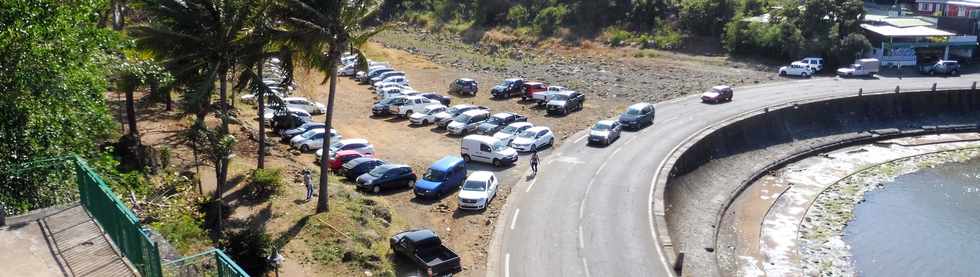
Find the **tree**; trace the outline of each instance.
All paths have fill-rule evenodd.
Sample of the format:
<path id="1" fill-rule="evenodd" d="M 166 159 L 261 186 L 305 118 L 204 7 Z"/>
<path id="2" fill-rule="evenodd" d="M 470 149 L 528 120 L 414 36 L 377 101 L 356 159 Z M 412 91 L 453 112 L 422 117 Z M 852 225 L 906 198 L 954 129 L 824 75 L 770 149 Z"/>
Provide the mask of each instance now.
<path id="1" fill-rule="evenodd" d="M 203 125 L 204 118 L 210 109 L 208 104 L 214 88 L 214 82 L 218 83 L 221 124 L 218 132 L 222 137 L 228 134 L 229 117 L 227 97 L 229 72 L 238 64 L 241 55 L 243 34 L 249 21 L 255 14 L 255 6 L 252 1 L 242 0 L 144 0 L 145 11 L 152 17 L 149 23 L 133 27 L 133 33 L 139 45 L 155 53 L 174 74 L 177 81 L 192 88 L 191 103 L 197 103 L 197 124 Z M 218 212 L 217 234 L 221 234 L 221 196 L 227 177 L 227 171 L 230 155 L 223 155 L 213 160 L 215 166 L 217 183 L 215 195 Z"/>
<path id="2" fill-rule="evenodd" d="M 381 3 L 375 0 L 355 0 L 351 1 L 341 0 L 324 1 L 308 0 L 288 0 L 280 7 L 287 30 L 286 43 L 295 50 L 301 62 L 325 73 L 326 77 L 322 83 L 329 83 L 325 128 L 329 132 L 332 128 L 332 120 L 334 101 L 336 90 L 336 74 L 342 52 L 349 47 L 356 48 L 366 42 L 368 38 L 382 31 L 384 27 L 372 28 L 362 27 L 378 13 Z M 321 161 L 319 196 L 316 211 L 320 213 L 329 211 L 328 194 L 328 163 Z M 359 54 L 359 61 L 365 60 L 362 54 Z M 327 159 L 329 153 L 324 153 L 323 159 Z M 360 66 L 366 66 L 365 62 Z"/>

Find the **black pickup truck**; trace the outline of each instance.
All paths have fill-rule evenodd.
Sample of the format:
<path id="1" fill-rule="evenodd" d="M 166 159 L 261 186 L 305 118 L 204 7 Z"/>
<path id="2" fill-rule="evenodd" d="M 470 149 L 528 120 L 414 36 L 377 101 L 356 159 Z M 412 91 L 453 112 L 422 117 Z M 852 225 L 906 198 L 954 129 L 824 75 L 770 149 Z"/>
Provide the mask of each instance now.
<path id="1" fill-rule="evenodd" d="M 443 276 L 462 271 L 460 259 L 458 255 L 446 247 L 442 245 L 441 241 L 437 235 L 431 230 L 427 229 L 417 229 L 402 232 L 395 235 L 390 238 L 390 244 L 391 248 L 394 252 L 410 259 L 422 268 L 423 272 L 429 276 Z"/>

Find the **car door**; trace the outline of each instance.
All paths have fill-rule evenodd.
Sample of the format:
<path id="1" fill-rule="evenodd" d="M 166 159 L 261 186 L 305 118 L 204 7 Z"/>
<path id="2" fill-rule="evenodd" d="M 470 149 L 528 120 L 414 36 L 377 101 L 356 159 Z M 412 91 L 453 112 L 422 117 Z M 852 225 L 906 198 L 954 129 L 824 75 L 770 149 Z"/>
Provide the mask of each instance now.
<path id="1" fill-rule="evenodd" d="M 319 133 L 314 135 L 311 139 L 309 144 L 311 148 L 315 148 L 322 147 L 324 135 L 324 133 Z"/>
<path id="2" fill-rule="evenodd" d="M 492 160 L 491 153 L 493 152 L 492 148 L 488 145 L 480 141 L 479 146 L 479 150 L 475 157 L 482 161 L 487 162 L 491 162 Z"/>
<path id="3" fill-rule="evenodd" d="M 488 191 L 489 195 L 488 196 L 488 202 L 493 199 L 494 199 L 497 191 L 498 183 L 496 177 L 493 175 L 491 175 L 489 180 L 488 187 Z"/>

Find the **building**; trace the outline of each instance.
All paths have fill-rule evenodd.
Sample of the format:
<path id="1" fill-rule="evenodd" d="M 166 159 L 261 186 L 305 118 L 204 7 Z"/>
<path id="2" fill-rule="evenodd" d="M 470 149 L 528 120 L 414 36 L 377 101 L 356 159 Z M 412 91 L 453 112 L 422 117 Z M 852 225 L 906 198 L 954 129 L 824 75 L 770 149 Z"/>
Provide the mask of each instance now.
<path id="1" fill-rule="evenodd" d="M 939 27 L 940 20 L 934 17 L 914 16 L 870 16 L 865 17 L 865 23 L 860 26 L 874 47 L 870 56 L 879 59 L 884 66 L 911 66 L 921 63 L 930 62 L 940 59 L 968 59 L 972 58 L 977 47 L 977 36 L 972 34 L 965 34 L 944 29 Z"/>
<path id="2" fill-rule="evenodd" d="M 959 17 L 968 17 L 980 19 L 980 0 L 917 0 L 915 8 L 918 14 L 923 15 Z"/>

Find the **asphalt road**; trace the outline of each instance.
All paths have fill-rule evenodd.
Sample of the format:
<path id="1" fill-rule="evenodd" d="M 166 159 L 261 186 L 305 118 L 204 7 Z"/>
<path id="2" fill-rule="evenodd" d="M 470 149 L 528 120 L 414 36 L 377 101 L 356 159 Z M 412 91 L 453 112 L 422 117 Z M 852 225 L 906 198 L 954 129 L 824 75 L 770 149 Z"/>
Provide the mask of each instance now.
<path id="1" fill-rule="evenodd" d="M 539 175 L 531 181 L 516 184 L 495 229 L 494 240 L 489 249 L 488 276 L 672 276 L 655 239 L 652 220 L 653 182 L 658 168 L 673 149 L 704 128 L 742 113 L 793 101 L 821 97 L 856 95 L 860 87 L 866 92 L 878 90 L 894 90 L 896 86 L 912 88 L 929 88 L 935 82 L 940 87 L 968 87 L 975 81 L 980 81 L 980 73 L 956 77 L 920 77 L 864 79 L 815 78 L 736 88 L 733 102 L 714 105 L 701 103 L 696 95 L 655 104 L 657 111 L 654 125 L 635 132 L 624 132 L 622 138 L 607 147 L 588 146 L 585 131 L 570 137 L 553 153 L 543 159 Z"/>

